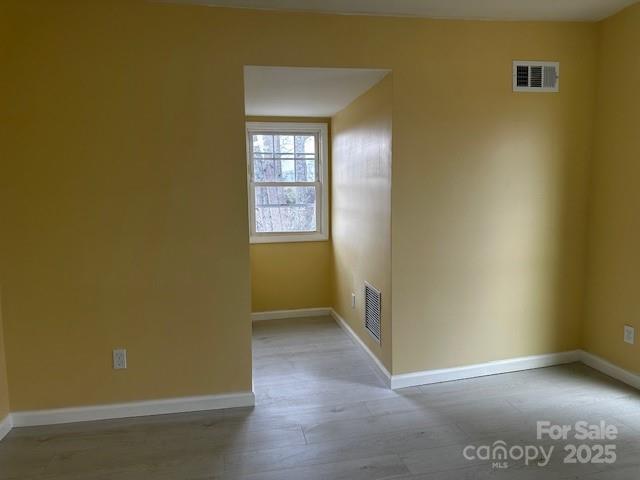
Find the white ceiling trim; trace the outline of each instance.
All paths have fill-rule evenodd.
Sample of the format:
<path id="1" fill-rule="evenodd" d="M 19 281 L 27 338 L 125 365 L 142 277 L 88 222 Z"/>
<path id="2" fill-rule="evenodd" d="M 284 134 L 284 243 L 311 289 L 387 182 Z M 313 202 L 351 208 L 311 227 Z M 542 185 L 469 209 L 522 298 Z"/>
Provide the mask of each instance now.
<path id="1" fill-rule="evenodd" d="M 237 8 L 354 15 L 401 16 L 446 19 L 528 21 L 598 21 L 614 14 L 630 5 L 638 2 L 638 0 L 303 0 L 167 0 L 173 3 L 186 3 Z"/>

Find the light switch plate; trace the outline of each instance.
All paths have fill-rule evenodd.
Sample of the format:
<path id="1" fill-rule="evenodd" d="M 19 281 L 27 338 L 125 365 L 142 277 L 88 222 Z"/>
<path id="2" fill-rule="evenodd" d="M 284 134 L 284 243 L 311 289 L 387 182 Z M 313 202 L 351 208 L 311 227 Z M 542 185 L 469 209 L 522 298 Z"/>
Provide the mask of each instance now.
<path id="1" fill-rule="evenodd" d="M 351 308 L 354 309 L 355 309 L 356 305 L 356 297 L 355 293 L 352 293 L 351 296 Z"/>
<path id="2" fill-rule="evenodd" d="M 629 344 L 634 344 L 635 342 L 635 328 L 631 326 L 625 324 L 624 329 L 624 341 Z"/>

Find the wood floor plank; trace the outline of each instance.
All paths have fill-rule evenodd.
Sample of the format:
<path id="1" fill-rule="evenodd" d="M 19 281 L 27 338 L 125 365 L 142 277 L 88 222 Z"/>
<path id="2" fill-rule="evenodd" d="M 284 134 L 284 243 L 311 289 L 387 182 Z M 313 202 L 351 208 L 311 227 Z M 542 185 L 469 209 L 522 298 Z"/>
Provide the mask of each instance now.
<path id="1" fill-rule="evenodd" d="M 231 472 L 252 473 L 308 465 L 327 463 L 368 457 L 372 455 L 383 455 L 391 453 L 403 453 L 457 443 L 466 438 L 466 434 L 453 424 L 433 427 L 407 430 L 389 433 L 334 440 L 292 448 L 282 448 L 228 455 L 225 459 L 225 469 Z"/>
<path id="2" fill-rule="evenodd" d="M 376 480 L 387 479 L 408 473 L 407 467 L 401 461 L 397 455 L 385 455 L 368 458 L 363 458 L 338 462 L 326 463 L 308 466 L 277 470 L 244 475 L 232 474 L 222 477 L 223 479 L 251 480 L 355 480 Z"/>

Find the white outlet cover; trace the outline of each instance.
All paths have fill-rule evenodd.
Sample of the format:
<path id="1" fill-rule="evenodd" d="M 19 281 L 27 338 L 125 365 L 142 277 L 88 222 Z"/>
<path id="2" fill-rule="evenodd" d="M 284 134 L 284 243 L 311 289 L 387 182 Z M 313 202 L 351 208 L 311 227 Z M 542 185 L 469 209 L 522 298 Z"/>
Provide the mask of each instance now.
<path id="1" fill-rule="evenodd" d="M 127 369 L 127 353 L 126 349 L 113 349 L 113 369 Z"/>
<path id="2" fill-rule="evenodd" d="M 635 342 L 635 328 L 631 326 L 625 324 L 624 329 L 624 341 L 629 344 L 634 344 Z"/>

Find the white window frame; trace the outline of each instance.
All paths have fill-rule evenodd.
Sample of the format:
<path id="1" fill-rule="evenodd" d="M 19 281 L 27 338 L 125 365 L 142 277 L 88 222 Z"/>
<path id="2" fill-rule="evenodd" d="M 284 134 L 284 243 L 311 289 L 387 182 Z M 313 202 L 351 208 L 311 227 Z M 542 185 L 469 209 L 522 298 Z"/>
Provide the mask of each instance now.
<path id="1" fill-rule="evenodd" d="M 247 169 L 248 203 L 250 230 L 250 243 L 276 243 L 314 241 L 325 241 L 329 239 L 328 224 L 328 185 L 329 181 L 328 168 L 328 127 L 326 123 L 251 122 L 246 122 Z M 318 184 L 316 200 L 316 222 L 318 230 L 314 232 L 256 232 L 255 213 L 255 187 L 253 171 L 251 135 L 256 133 L 289 133 L 293 134 L 308 133 L 317 135 L 318 141 L 318 163 L 317 168 L 318 176 L 316 184 Z M 287 185 L 301 185 L 294 182 L 281 182 Z"/>

